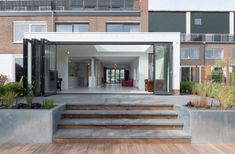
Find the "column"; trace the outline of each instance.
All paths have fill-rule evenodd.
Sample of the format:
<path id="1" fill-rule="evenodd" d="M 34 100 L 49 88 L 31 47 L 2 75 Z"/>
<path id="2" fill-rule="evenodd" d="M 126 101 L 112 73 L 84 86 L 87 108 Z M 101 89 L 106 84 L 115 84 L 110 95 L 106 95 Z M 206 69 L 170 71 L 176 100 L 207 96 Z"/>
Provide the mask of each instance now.
<path id="1" fill-rule="evenodd" d="M 186 12 L 186 34 L 191 34 L 191 12 Z"/>
<path id="2" fill-rule="evenodd" d="M 234 33 L 234 12 L 230 12 L 229 15 L 229 34 L 233 35 Z"/>
<path id="3" fill-rule="evenodd" d="M 96 83 L 95 68 L 95 58 L 92 58 L 91 61 L 91 76 L 89 76 L 89 88 L 95 88 L 96 87 Z"/>

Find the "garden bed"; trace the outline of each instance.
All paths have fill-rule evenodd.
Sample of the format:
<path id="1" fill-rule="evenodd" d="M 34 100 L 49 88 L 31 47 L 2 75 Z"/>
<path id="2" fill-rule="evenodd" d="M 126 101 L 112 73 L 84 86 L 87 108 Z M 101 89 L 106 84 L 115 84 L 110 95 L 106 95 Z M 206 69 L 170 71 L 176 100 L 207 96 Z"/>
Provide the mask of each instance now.
<path id="1" fill-rule="evenodd" d="M 231 143 L 235 144 L 235 130 L 234 132 L 235 124 L 235 110 L 233 109 L 199 109 L 191 108 L 180 105 L 175 105 L 175 109 L 179 114 L 179 119 L 184 122 L 184 130 L 192 135 L 192 143 L 210 143 L 214 144 Z"/>
<path id="2" fill-rule="evenodd" d="M 52 141 L 52 137 L 53 133 L 56 129 L 56 127 L 58 123 L 61 118 L 61 113 L 64 109 L 64 105 L 59 105 L 49 109 L 33 109 L 35 110 L 27 109 L 0 109 L 0 142 L 21 143 L 51 143 Z"/>

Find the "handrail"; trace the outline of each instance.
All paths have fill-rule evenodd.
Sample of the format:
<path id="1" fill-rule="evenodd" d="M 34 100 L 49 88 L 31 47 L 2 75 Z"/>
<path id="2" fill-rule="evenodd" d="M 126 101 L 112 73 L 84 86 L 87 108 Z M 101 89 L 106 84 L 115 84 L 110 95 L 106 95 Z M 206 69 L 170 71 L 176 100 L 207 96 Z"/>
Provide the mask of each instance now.
<path id="1" fill-rule="evenodd" d="M 226 42 L 235 42 L 235 35 L 227 34 L 212 34 L 206 33 L 208 34 L 198 33 L 194 33 L 192 34 L 181 34 L 181 42 L 216 42 L 220 43 L 221 41 L 221 43 Z"/>

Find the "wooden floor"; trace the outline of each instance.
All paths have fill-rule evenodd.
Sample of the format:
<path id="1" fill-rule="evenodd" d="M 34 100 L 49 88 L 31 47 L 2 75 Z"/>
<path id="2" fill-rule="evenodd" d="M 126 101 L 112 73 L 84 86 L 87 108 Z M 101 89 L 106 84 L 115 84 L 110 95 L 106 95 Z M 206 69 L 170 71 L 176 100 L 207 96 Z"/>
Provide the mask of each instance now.
<path id="1" fill-rule="evenodd" d="M 66 154 L 162 154 L 200 154 L 198 153 L 207 154 L 235 154 L 235 145 L 229 144 L 224 145 L 198 144 L 112 144 L 108 143 L 106 144 L 21 144 L 23 145 L 15 144 L 0 144 L 0 154 L 15 154 L 13 153 L 20 154 L 39 153 Z"/>

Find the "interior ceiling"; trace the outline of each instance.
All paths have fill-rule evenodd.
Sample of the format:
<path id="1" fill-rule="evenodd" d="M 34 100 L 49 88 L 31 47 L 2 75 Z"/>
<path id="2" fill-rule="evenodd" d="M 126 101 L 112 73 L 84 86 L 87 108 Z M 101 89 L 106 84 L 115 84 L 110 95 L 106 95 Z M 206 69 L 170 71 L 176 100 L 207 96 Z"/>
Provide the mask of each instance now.
<path id="1" fill-rule="evenodd" d="M 99 52 L 106 52 L 104 53 L 113 52 L 129 52 L 127 53 L 134 52 L 152 52 L 153 49 L 151 45 L 59 45 L 60 48 L 67 51 L 74 52 L 74 53 L 78 51 L 78 48 L 81 51 Z"/>
<path id="2" fill-rule="evenodd" d="M 103 65 L 108 66 L 112 64 L 112 65 L 116 64 L 117 65 L 128 65 L 132 62 L 138 58 L 139 57 L 112 57 L 108 56 L 106 57 L 95 57 L 96 59 L 100 61 Z M 69 62 L 77 62 L 86 63 L 90 63 L 91 58 L 89 57 L 70 57 L 69 60 Z"/>
<path id="3" fill-rule="evenodd" d="M 99 60 L 105 65 L 113 64 L 122 65 L 128 65 L 132 62 L 138 58 L 139 57 L 97 57 L 95 58 Z"/>

